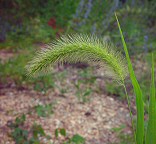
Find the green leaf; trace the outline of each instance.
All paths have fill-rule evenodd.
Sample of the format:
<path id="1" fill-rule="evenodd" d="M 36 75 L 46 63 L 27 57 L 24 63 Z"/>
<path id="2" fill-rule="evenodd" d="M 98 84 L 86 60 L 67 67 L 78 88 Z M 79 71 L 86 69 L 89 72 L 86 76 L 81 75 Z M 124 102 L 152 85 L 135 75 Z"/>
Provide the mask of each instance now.
<path id="1" fill-rule="evenodd" d="M 39 117 L 46 117 L 45 111 L 44 110 L 44 106 L 40 105 L 39 105 L 35 107 L 35 109 Z"/>
<path id="2" fill-rule="evenodd" d="M 25 122 L 26 118 L 25 114 L 24 113 L 21 117 L 17 117 L 15 120 L 15 125 L 19 126 L 20 125 L 21 125 Z"/>
<path id="3" fill-rule="evenodd" d="M 34 124 L 32 128 L 32 130 L 34 138 L 38 138 L 38 135 L 45 136 L 46 135 L 44 131 L 44 130 L 41 125 L 35 124 Z"/>
<path id="4" fill-rule="evenodd" d="M 59 133 L 58 129 L 55 129 L 55 137 L 58 138 Z"/>
<path id="5" fill-rule="evenodd" d="M 120 33 L 120 37 L 121 35 L 122 42 L 126 56 L 126 57 L 128 64 L 128 68 L 130 76 L 131 81 L 133 86 L 134 92 L 136 96 L 136 100 L 137 114 L 137 119 L 136 136 L 136 140 L 137 144 L 143 144 L 144 138 L 144 106 L 143 102 L 142 93 L 140 86 L 136 78 L 132 65 L 129 55 L 126 43 L 121 29 L 120 24 L 116 15 L 117 14 L 115 14 L 118 26 Z"/>
<path id="6" fill-rule="evenodd" d="M 36 111 L 39 117 L 46 117 L 53 113 L 53 105 L 52 104 L 48 104 L 46 105 L 37 105 L 35 108 Z"/>
<path id="7" fill-rule="evenodd" d="M 40 141 L 37 139 L 33 137 L 31 139 L 30 137 L 29 144 L 40 144 Z"/>
<path id="8" fill-rule="evenodd" d="M 28 131 L 27 130 L 23 130 L 22 133 L 22 135 L 26 140 L 28 136 Z"/>
<path id="9" fill-rule="evenodd" d="M 156 99 L 155 95 L 156 97 L 155 86 L 154 67 L 154 62 L 153 53 L 152 55 L 152 70 L 151 74 L 152 72 L 151 85 L 151 91 L 150 95 L 149 110 L 149 117 L 147 129 L 146 134 L 146 144 L 156 144 Z"/>
<path id="10" fill-rule="evenodd" d="M 62 136 L 66 136 L 66 131 L 63 127 L 61 130 L 60 128 L 60 133 Z"/>
<path id="11" fill-rule="evenodd" d="M 92 90 L 90 89 L 88 89 L 84 92 L 83 97 L 85 97 L 91 94 Z"/>
<path id="12" fill-rule="evenodd" d="M 85 142 L 85 138 L 84 138 L 81 136 L 77 134 L 75 135 L 71 138 L 71 141 L 75 144 L 84 144 Z"/>

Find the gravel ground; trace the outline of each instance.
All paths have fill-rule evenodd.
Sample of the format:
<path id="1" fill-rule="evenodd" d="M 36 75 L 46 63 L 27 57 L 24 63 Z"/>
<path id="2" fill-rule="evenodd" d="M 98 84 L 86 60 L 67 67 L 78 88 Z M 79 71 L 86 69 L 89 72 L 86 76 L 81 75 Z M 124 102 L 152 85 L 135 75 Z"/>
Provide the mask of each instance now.
<path id="1" fill-rule="evenodd" d="M 28 127 L 32 125 L 35 122 L 42 125 L 45 130 L 47 134 L 51 135 L 56 144 L 61 144 L 61 140 L 57 141 L 54 137 L 54 132 L 56 128 L 65 128 L 69 136 L 71 136 L 74 134 L 79 134 L 85 137 L 88 144 L 107 144 L 119 141 L 118 140 L 117 135 L 112 130 L 112 128 L 120 126 L 124 124 L 127 125 L 125 132 L 130 133 L 129 123 L 129 117 L 127 107 L 122 103 L 116 100 L 111 97 L 104 95 L 99 95 L 95 93 L 91 97 L 90 101 L 84 104 L 79 102 L 76 97 L 71 93 L 67 93 L 62 96 L 57 89 L 50 91 L 46 94 L 38 93 L 32 90 L 30 91 L 27 90 L 19 91 L 13 88 L 7 89 L 1 89 L 0 102 L 0 144 L 12 144 L 14 143 L 8 135 L 10 131 L 7 125 L 7 123 L 14 120 L 18 116 L 23 113 L 25 113 L 27 118 L 26 123 Z M 46 104 L 52 102 L 56 103 L 54 106 L 54 113 L 49 117 L 44 118 L 38 117 L 36 113 L 34 112 L 33 107 L 39 104 Z"/>

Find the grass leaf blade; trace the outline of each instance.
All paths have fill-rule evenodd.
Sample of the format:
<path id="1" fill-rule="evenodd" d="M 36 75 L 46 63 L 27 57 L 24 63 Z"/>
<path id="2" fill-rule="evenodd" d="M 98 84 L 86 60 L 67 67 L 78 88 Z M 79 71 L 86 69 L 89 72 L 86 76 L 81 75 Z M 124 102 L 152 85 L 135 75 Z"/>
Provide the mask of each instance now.
<path id="1" fill-rule="evenodd" d="M 129 55 L 126 43 L 121 29 L 120 24 L 116 15 L 117 14 L 115 14 L 118 26 L 120 33 L 120 37 L 121 35 L 122 42 L 126 56 L 126 57 L 128 64 L 128 68 L 130 76 L 134 90 L 134 92 L 136 96 L 136 100 L 137 114 L 137 119 L 136 136 L 136 140 L 137 144 L 143 144 L 144 136 L 144 106 L 142 96 L 142 92 L 139 84 L 136 78 L 132 65 Z"/>
<path id="2" fill-rule="evenodd" d="M 150 100 L 149 105 L 149 119 L 147 128 L 146 137 L 146 144 L 156 144 L 156 99 L 155 95 L 156 95 L 155 91 L 155 87 L 154 72 L 154 63 L 153 54 L 152 56 L 152 71 L 151 86 Z"/>

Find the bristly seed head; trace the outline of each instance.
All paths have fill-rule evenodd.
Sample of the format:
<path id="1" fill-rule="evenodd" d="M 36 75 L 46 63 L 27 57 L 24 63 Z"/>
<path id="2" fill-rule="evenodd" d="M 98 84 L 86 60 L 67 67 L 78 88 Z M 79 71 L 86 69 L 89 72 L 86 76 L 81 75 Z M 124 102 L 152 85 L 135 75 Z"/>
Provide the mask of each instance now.
<path id="1" fill-rule="evenodd" d="M 30 61 L 26 67 L 28 75 L 33 76 L 40 73 L 47 72 L 51 71 L 54 64 L 75 63 L 79 62 L 83 62 L 87 63 L 91 65 L 95 65 L 95 64 L 99 66 L 105 70 L 107 76 L 112 78 L 122 83 L 124 82 L 125 76 L 126 78 L 128 72 L 127 69 L 127 65 L 125 60 L 123 56 L 118 52 L 114 50 L 114 45 L 103 40 L 93 35 L 90 36 L 86 35 L 81 35 L 75 34 L 77 35 L 73 35 L 63 36 L 52 43 L 47 45 L 46 48 L 38 52 L 37 53 L 35 57 Z"/>

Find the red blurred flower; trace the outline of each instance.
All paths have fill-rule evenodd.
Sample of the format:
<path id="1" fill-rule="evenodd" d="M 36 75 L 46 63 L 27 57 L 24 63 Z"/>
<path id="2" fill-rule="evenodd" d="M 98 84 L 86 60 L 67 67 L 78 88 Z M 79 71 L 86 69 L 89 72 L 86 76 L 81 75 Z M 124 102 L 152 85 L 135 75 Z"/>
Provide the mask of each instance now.
<path id="1" fill-rule="evenodd" d="M 56 29 L 56 22 L 55 18 L 50 18 L 49 22 L 48 20 L 48 25 L 54 29 Z"/>

